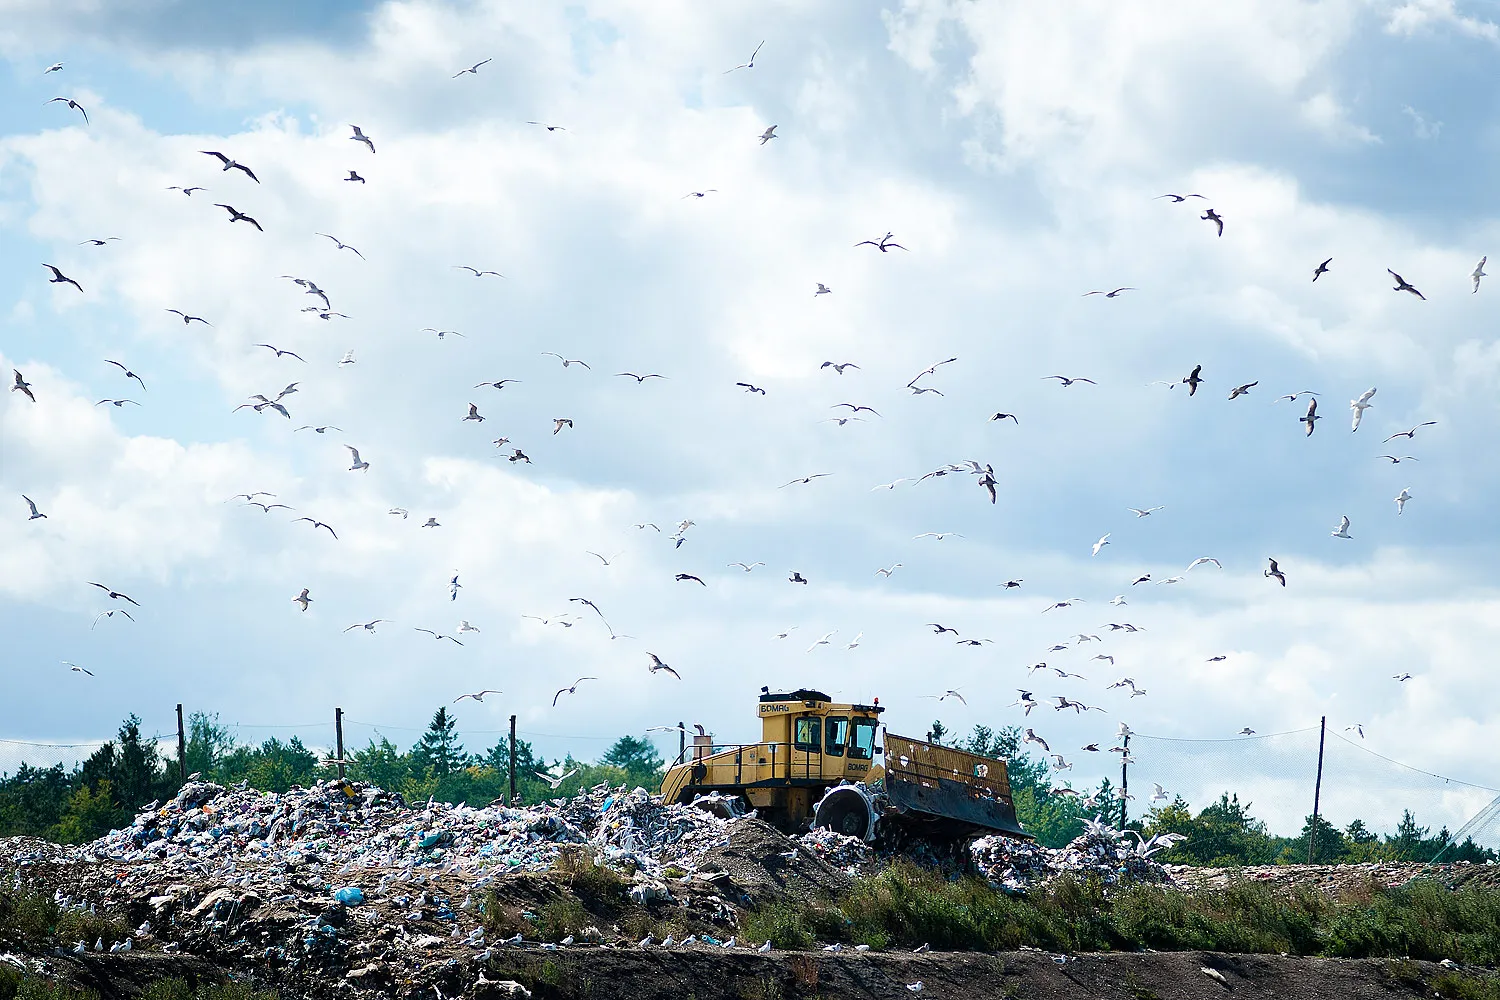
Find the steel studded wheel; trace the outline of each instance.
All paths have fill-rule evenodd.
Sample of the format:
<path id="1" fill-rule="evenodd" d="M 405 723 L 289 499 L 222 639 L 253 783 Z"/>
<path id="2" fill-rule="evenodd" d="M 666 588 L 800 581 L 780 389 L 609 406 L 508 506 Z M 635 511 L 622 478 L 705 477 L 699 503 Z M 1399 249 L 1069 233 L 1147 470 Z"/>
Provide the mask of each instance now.
<path id="1" fill-rule="evenodd" d="M 844 835 L 864 839 L 869 831 L 870 818 L 868 805 L 857 792 L 831 793 L 819 804 L 814 821 L 814 827 L 827 828 Z"/>

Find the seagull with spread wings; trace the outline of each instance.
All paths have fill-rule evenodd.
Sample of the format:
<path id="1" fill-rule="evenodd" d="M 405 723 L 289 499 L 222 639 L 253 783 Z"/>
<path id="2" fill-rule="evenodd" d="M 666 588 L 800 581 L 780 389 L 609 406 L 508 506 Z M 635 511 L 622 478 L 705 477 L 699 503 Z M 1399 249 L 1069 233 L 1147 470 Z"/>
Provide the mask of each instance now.
<path id="1" fill-rule="evenodd" d="M 41 264 L 52 272 L 53 276 L 48 279 L 49 283 L 65 283 L 73 285 L 78 291 L 83 292 L 81 285 L 75 280 L 65 275 L 54 265 L 45 263 Z"/>
<path id="2" fill-rule="evenodd" d="M 453 700 L 455 704 L 464 699 L 470 699 L 482 703 L 485 696 L 489 694 L 500 694 L 504 692 L 498 689 L 483 689 L 483 690 L 471 693 L 462 694 Z"/>
<path id="3" fill-rule="evenodd" d="M 492 57 L 480 61 L 467 68 L 461 70 L 454 74 L 452 78 L 455 79 L 463 75 L 468 74 L 476 75 L 480 67 L 492 61 Z"/>
<path id="4" fill-rule="evenodd" d="M 648 651 L 647 654 L 651 661 L 648 668 L 652 674 L 659 672 L 665 672 L 677 679 L 681 680 L 680 674 L 674 669 L 663 661 L 654 653 Z"/>
<path id="5" fill-rule="evenodd" d="M 725 75 L 741 69 L 748 69 L 753 68 L 755 59 L 765 42 L 763 39 L 755 48 L 747 63 L 738 65 L 724 72 Z"/>
<path id="6" fill-rule="evenodd" d="M 1438 421 L 1426 421 L 1417 425 L 1406 431 L 1397 432 L 1391 435 L 1381 443 L 1385 443 L 1398 437 L 1403 437 L 1412 440 L 1416 431 L 1422 427 L 1435 425 Z"/>
<path id="7" fill-rule="evenodd" d="M 221 161 L 223 171 L 227 172 L 232 169 L 238 169 L 255 182 L 260 183 L 257 177 L 250 168 L 232 159 L 221 152 L 215 151 L 200 151 L 200 153 L 214 157 Z"/>

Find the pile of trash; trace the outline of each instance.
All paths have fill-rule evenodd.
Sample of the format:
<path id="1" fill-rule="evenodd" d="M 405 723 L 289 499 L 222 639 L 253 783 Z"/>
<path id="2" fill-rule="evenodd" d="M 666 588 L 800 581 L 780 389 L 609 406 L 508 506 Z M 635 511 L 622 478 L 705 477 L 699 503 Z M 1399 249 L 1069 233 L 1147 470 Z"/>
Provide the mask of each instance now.
<path id="1" fill-rule="evenodd" d="M 664 804 L 641 787 L 628 792 L 602 785 L 541 806 L 519 807 L 492 805 L 481 808 L 435 803 L 409 808 L 398 795 L 359 782 L 332 780 L 282 793 L 232 789 L 208 782 L 188 782 L 172 800 L 142 811 L 131 826 L 112 832 L 82 849 L 89 861 L 146 862 L 197 872 L 241 865 L 348 875 L 362 868 L 447 872 L 546 871 L 566 845 L 588 846 L 605 860 L 633 863 L 638 869 L 657 876 L 665 866 L 687 862 L 722 839 L 727 821 L 699 808 Z"/>
<path id="2" fill-rule="evenodd" d="M 1175 834 L 1165 834 L 1145 839 L 1133 830 L 1120 831 L 1097 819 L 1085 821 L 1085 832 L 1061 849 L 1053 850 L 1035 843 L 1001 836 L 983 837 L 971 843 L 970 852 L 974 863 L 993 886 L 1009 891 L 1016 891 L 1067 874 L 1099 877 L 1106 884 L 1171 881 L 1167 871 L 1153 856 L 1183 838 Z"/>

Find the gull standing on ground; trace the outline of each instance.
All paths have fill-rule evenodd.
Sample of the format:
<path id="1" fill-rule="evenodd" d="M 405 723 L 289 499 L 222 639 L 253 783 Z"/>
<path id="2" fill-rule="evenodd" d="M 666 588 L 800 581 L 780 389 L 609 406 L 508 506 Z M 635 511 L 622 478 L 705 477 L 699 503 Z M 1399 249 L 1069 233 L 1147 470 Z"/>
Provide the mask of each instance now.
<path id="1" fill-rule="evenodd" d="M 1412 498 L 1408 488 L 1405 488 L 1393 499 L 1398 508 L 1398 515 L 1403 514 L 1405 503 Z"/>

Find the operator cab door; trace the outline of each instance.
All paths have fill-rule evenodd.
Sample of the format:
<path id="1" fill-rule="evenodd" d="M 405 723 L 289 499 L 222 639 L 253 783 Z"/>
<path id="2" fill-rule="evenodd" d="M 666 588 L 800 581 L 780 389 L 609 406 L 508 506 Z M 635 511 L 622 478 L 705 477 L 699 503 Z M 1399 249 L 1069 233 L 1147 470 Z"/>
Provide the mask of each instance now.
<path id="1" fill-rule="evenodd" d="M 799 715 L 792 719 L 792 746 L 788 778 L 819 778 L 822 773 L 822 718 L 815 715 Z"/>

